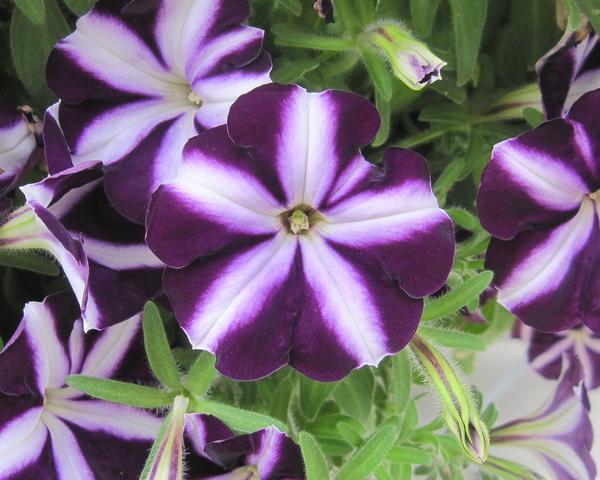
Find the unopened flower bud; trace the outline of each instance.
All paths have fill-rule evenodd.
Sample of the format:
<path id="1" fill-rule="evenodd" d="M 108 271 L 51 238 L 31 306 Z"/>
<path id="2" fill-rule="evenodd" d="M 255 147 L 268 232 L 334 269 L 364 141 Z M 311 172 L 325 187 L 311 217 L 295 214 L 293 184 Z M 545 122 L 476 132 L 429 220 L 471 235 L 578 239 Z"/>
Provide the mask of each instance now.
<path id="1" fill-rule="evenodd" d="M 449 429 L 459 441 L 464 451 L 470 459 L 477 463 L 482 463 L 486 461 L 489 447 L 489 435 L 486 425 L 480 420 L 478 411 L 475 405 L 470 391 L 442 354 L 416 335 L 411 342 L 411 348 L 419 362 L 424 369 L 439 397 L 443 417 Z"/>
<path id="2" fill-rule="evenodd" d="M 390 64 L 394 74 L 410 88 L 414 90 L 419 90 L 441 78 L 441 68 L 447 64 L 430 51 L 427 45 L 413 37 L 409 31 L 396 21 L 383 21 L 369 28 L 365 35 L 366 41 L 377 48 Z"/>

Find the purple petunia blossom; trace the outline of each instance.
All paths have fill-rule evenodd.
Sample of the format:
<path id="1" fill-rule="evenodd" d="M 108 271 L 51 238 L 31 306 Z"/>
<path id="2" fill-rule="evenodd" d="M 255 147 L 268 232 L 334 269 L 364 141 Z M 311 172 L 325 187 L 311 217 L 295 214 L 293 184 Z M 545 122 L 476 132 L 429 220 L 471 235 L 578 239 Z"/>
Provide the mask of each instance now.
<path id="1" fill-rule="evenodd" d="M 566 31 L 560 41 L 545 55 L 537 62 L 536 67 L 539 87 L 542 95 L 542 102 L 545 114 L 547 119 L 563 116 L 577 99 L 584 94 L 600 87 L 600 45 L 597 34 L 590 30 L 586 32 L 576 32 Z"/>
<path id="2" fill-rule="evenodd" d="M 59 42 L 51 54 L 47 66 L 48 83 L 61 99 L 58 117 L 71 151 L 73 164 L 99 160 L 106 166 L 106 191 L 118 211 L 130 219 L 143 223 L 148 201 L 155 187 L 174 178 L 181 160 L 181 150 L 188 139 L 204 129 L 225 123 L 230 104 L 241 94 L 269 81 L 270 57 L 261 50 L 264 31 L 241 24 L 249 15 L 249 0 L 132 0 L 99 0 L 91 12 L 79 18 L 75 32 Z M 60 168 L 49 159 L 49 169 L 53 174 Z"/>
<path id="3" fill-rule="evenodd" d="M 548 379 L 559 379 L 561 372 L 563 354 L 576 356 L 581 365 L 584 382 L 588 391 L 600 387 L 600 336 L 582 325 L 577 326 L 569 330 L 555 333 L 545 333 L 539 332 L 519 322 L 515 337 L 516 336 L 529 343 L 528 358 L 532 367 L 544 377 Z"/>
<path id="4" fill-rule="evenodd" d="M 42 303 L 32 302 L 26 305 L 22 322 L 0 355 L 1 378 L 0 387 L 0 479 L 44 479 L 55 478 L 59 480 L 109 478 L 138 478 L 149 448 L 160 427 L 160 419 L 147 412 L 88 398 L 67 386 L 64 381 L 68 375 L 77 373 L 97 377 L 141 381 L 151 378 L 144 361 L 143 346 L 140 337 L 141 321 L 139 316 L 99 333 L 84 335 L 82 322 L 78 317 L 78 307 L 70 295 L 61 294 L 48 298 Z"/>
<path id="5" fill-rule="evenodd" d="M 15 187 L 23 174 L 27 172 L 41 156 L 38 146 L 39 138 L 39 128 L 29 107 L 11 108 L 0 101 L 0 198 Z"/>
<path id="6" fill-rule="evenodd" d="M 400 351 L 415 334 L 423 306 L 422 297 L 438 290 L 444 284 L 452 264 L 454 248 L 452 225 L 432 194 L 427 164 L 418 154 L 398 148 L 386 151 L 384 171 L 366 162 L 358 150 L 371 141 L 379 127 L 377 110 L 359 95 L 337 91 L 310 94 L 298 86 L 269 84 L 241 97 L 231 108 L 227 125 L 209 130 L 187 143 L 179 178 L 155 191 L 147 219 L 147 245 L 170 267 L 165 274 L 164 287 L 180 323 L 195 348 L 211 351 L 217 355 L 217 367 L 226 375 L 240 379 L 260 378 L 288 363 L 309 376 L 321 380 L 339 380 L 352 369 L 365 364 L 376 365 L 386 355 Z"/>
<path id="7" fill-rule="evenodd" d="M 494 283 L 498 291 L 498 301 L 526 324 L 544 332 L 559 332 L 582 323 L 596 333 L 600 332 L 600 283 L 598 245 L 600 238 L 599 210 L 600 194 L 600 130 L 596 115 L 600 107 L 600 89 L 585 95 L 574 104 L 566 118 L 549 121 L 518 137 L 502 142 L 494 147 L 491 161 L 483 173 L 478 199 L 478 209 L 482 225 L 493 235 L 486 257 L 486 267 L 495 271 Z"/>
<path id="8" fill-rule="evenodd" d="M 509 422 L 494 428 L 491 432 L 491 443 L 495 455 L 511 458 L 511 454 L 518 450 L 517 456 L 522 457 L 528 453 L 528 466 L 539 472 L 544 470 L 551 476 L 545 477 L 560 480 L 592 480 L 596 478 L 596 466 L 590 454 L 593 438 L 593 432 L 588 413 L 589 405 L 582 379 L 582 374 L 579 362 L 573 358 L 564 357 L 568 364 L 558 384 L 554 395 L 547 404 L 529 416 Z"/>

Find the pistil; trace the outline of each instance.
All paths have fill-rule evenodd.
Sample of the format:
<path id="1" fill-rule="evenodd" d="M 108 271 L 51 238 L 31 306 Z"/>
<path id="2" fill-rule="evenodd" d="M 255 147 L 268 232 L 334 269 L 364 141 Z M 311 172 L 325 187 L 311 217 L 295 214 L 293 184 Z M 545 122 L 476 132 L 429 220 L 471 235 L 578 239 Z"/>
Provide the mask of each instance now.
<path id="1" fill-rule="evenodd" d="M 309 219 L 307 215 L 302 210 L 296 209 L 288 219 L 292 233 L 299 234 L 305 231 L 309 230 L 310 226 Z"/>

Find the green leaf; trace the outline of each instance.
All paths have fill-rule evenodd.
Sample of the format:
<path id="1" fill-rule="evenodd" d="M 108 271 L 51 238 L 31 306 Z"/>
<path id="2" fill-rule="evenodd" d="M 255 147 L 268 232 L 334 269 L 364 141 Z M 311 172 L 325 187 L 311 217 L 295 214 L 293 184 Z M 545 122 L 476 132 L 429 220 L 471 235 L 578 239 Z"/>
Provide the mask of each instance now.
<path id="1" fill-rule="evenodd" d="M 195 398 L 190 400 L 190 411 L 207 414 L 214 415 L 234 430 L 244 433 L 251 433 L 273 425 L 283 432 L 287 432 L 288 428 L 286 424 L 272 417 L 213 401 Z"/>
<path id="2" fill-rule="evenodd" d="M 174 390 L 179 390 L 181 386 L 180 378 L 176 363 L 171 351 L 164 329 L 163 323 L 158 309 L 153 302 L 147 302 L 144 307 L 143 316 L 143 330 L 145 350 L 152 371 L 156 378 L 165 386 Z"/>
<path id="3" fill-rule="evenodd" d="M 18 77 L 25 87 L 35 103 L 42 108 L 50 104 L 55 97 L 46 83 L 45 70 L 46 63 L 50 52 L 55 43 L 70 32 L 69 27 L 63 16 L 59 6 L 55 0 L 45 0 L 45 15 L 46 21 L 43 26 L 39 26 L 30 21 L 19 8 L 15 10 L 12 19 L 10 33 L 10 41 L 12 57 Z"/>
<path id="4" fill-rule="evenodd" d="M 450 216 L 455 224 L 469 231 L 474 231 L 478 227 L 479 223 L 475 216 L 469 212 L 463 209 L 454 207 L 447 209 L 447 212 Z"/>
<path id="5" fill-rule="evenodd" d="M 364 49 L 362 53 L 365 66 L 377 92 L 381 95 L 382 99 L 387 102 L 392 98 L 392 84 L 393 78 L 391 73 L 383 60 L 370 50 Z"/>
<path id="6" fill-rule="evenodd" d="M 382 465 L 380 465 L 375 469 L 374 473 L 375 477 L 376 480 L 394 480 L 394 479 L 385 469 Z"/>
<path id="7" fill-rule="evenodd" d="M 455 48 L 457 59 L 457 84 L 460 86 L 466 84 L 472 77 L 476 67 L 478 54 L 480 48 L 483 29 L 486 18 L 488 0 L 450 0 L 455 40 Z"/>
<path id="8" fill-rule="evenodd" d="M 423 449 L 405 446 L 393 446 L 387 454 L 386 459 L 392 462 L 398 463 L 415 464 L 429 464 L 432 460 L 431 454 Z"/>
<path id="9" fill-rule="evenodd" d="M 422 326 L 418 330 L 422 336 L 433 340 L 443 346 L 451 348 L 476 350 L 481 351 L 485 350 L 487 344 L 484 339 L 477 335 L 457 330 L 441 329 Z"/>
<path id="10" fill-rule="evenodd" d="M 354 0 L 354 7 L 356 12 L 358 16 L 362 21 L 363 24 L 369 24 L 375 21 L 376 15 L 375 3 L 374 0 Z"/>
<path id="11" fill-rule="evenodd" d="M 309 32 L 302 31 L 293 25 L 285 24 L 276 24 L 271 27 L 271 31 L 275 34 L 275 44 L 281 46 L 294 47 L 328 51 L 346 51 L 353 48 L 354 44 L 352 40 L 346 38 L 320 35 Z"/>
<path id="12" fill-rule="evenodd" d="M 215 366 L 216 361 L 215 356 L 208 352 L 202 352 L 197 358 L 190 368 L 186 377 L 185 382 L 186 385 L 193 394 L 201 396 L 205 394 L 213 382 L 217 374 Z"/>
<path id="13" fill-rule="evenodd" d="M 14 267 L 22 270 L 26 270 L 41 274 L 55 276 L 59 275 L 60 269 L 58 265 L 52 259 L 39 254 L 35 252 L 23 251 L 0 251 L 0 265 L 7 267 Z"/>
<path id="14" fill-rule="evenodd" d="M 478 297 L 488 287 L 492 280 L 494 274 L 490 271 L 484 271 L 467 280 L 461 285 L 453 290 L 442 296 L 432 300 L 426 304 L 423 312 L 422 321 L 428 321 L 442 318 L 456 312 L 474 298 Z"/>
<path id="15" fill-rule="evenodd" d="M 460 178 L 465 166 L 464 160 L 460 159 L 454 159 L 446 166 L 433 185 L 433 190 L 441 204 L 445 204 L 445 199 L 448 193 Z"/>
<path id="16" fill-rule="evenodd" d="M 379 428 L 367 441 L 342 467 L 336 477 L 336 480 L 361 480 L 369 476 L 377 467 L 384 458 L 390 449 L 394 441 L 396 435 L 396 431 L 394 427 L 390 425 L 386 425 Z"/>
<path id="17" fill-rule="evenodd" d="M 86 13 L 92 8 L 96 1 L 97 0 L 64 0 L 64 2 L 67 6 L 75 15 L 80 16 Z"/>
<path id="18" fill-rule="evenodd" d="M 287 422 L 288 418 L 289 405 L 293 390 L 293 382 L 288 378 L 278 383 L 273 392 L 273 394 L 270 415 L 284 422 Z"/>
<path id="19" fill-rule="evenodd" d="M 533 128 L 535 128 L 541 124 L 545 120 L 544 115 L 541 111 L 535 108 L 528 107 L 523 110 L 523 115 L 528 124 Z"/>
<path id="20" fill-rule="evenodd" d="M 311 434 L 307 432 L 301 432 L 299 436 L 299 441 L 306 473 L 306 480 L 322 480 L 329 479 L 329 470 L 327 461 L 322 451 L 317 442 Z"/>
<path id="21" fill-rule="evenodd" d="M 24 15 L 33 23 L 37 25 L 43 25 L 45 18 L 45 9 L 44 0 L 15 0 L 15 4 Z"/>
<path id="22" fill-rule="evenodd" d="M 371 371 L 367 366 L 354 371 L 341 382 L 338 385 L 334 393 L 334 396 L 339 406 L 344 410 L 352 417 L 360 421 L 365 421 L 369 418 L 373 405 L 374 383 L 374 378 Z"/>
<path id="23" fill-rule="evenodd" d="M 274 82 L 286 84 L 287 83 L 294 83 L 301 79 L 306 73 L 316 69 L 319 65 L 319 61 L 315 59 L 297 59 L 290 61 L 282 65 L 277 65 L 271 76 Z"/>
<path id="24" fill-rule="evenodd" d="M 412 369 L 409 356 L 407 350 L 402 350 L 392 358 L 392 364 L 390 376 L 390 391 L 397 414 L 404 412 L 409 401 L 412 383 Z"/>
<path id="25" fill-rule="evenodd" d="M 300 406 L 302 413 L 307 420 L 312 421 L 317 415 L 321 407 L 337 387 L 337 383 L 327 382 L 319 382 L 300 375 Z"/>
<path id="26" fill-rule="evenodd" d="M 293 15 L 296 16 L 300 16 L 302 13 L 302 5 L 300 0 L 277 0 L 277 5 L 283 8 Z"/>
<path id="27" fill-rule="evenodd" d="M 98 378 L 82 375 L 71 375 L 67 377 L 67 384 L 71 387 L 84 393 L 92 397 L 97 398 L 115 403 L 144 408 L 159 408 L 170 404 L 172 400 L 172 395 L 156 388 L 103 378 Z"/>
<path id="28" fill-rule="evenodd" d="M 335 0 L 335 14 L 336 22 L 339 21 L 345 31 L 349 33 L 355 32 L 361 29 L 362 25 L 361 21 L 355 15 L 356 11 L 354 3 L 352 0 Z M 370 0 L 358 0 L 361 1 L 372 1 Z"/>
<path id="29" fill-rule="evenodd" d="M 412 26 L 416 34 L 423 37 L 428 37 L 432 30 L 435 19 L 441 0 L 411 0 L 410 3 Z"/>

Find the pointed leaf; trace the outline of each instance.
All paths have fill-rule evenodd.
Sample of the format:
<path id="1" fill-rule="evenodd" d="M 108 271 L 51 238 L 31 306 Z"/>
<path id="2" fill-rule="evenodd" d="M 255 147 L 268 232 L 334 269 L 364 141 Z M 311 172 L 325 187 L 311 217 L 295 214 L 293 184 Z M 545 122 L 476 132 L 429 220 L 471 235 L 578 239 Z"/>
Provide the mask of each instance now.
<path id="1" fill-rule="evenodd" d="M 337 387 L 337 383 L 327 382 L 318 382 L 302 375 L 300 375 L 300 405 L 302 413 L 307 420 L 313 420 L 317 415 L 320 409 L 324 403 L 330 396 Z"/>
<path id="2" fill-rule="evenodd" d="M 190 368 L 187 375 L 185 382 L 190 391 L 199 396 L 204 395 L 213 382 L 217 374 L 216 367 L 215 369 L 216 360 L 215 356 L 208 352 L 201 352 L 200 354 Z"/>
<path id="3" fill-rule="evenodd" d="M 13 252 L 9 251 L 0 251 L 0 266 L 12 267 L 46 275 L 57 276 L 60 272 L 60 268 L 52 259 L 34 252 L 22 251 L 17 251 Z"/>
<path id="4" fill-rule="evenodd" d="M 329 479 L 329 470 L 327 461 L 318 443 L 310 433 L 306 432 L 301 432 L 299 436 L 299 441 L 305 466 L 306 476 L 306 480 L 322 480 Z"/>
<path id="5" fill-rule="evenodd" d="M 15 3 L 21 12 L 32 22 L 37 25 L 43 25 L 45 18 L 45 7 L 44 0 L 16 0 Z"/>
<path id="6" fill-rule="evenodd" d="M 350 415 L 360 421 L 366 421 L 370 414 L 373 406 L 374 384 L 374 378 L 371 370 L 367 367 L 363 367 L 353 372 L 341 382 L 337 386 L 334 395 L 338 405 Z"/>
<path id="7" fill-rule="evenodd" d="M 392 366 L 390 376 L 390 388 L 397 414 L 404 412 L 410 397 L 412 382 L 412 371 L 410 361 L 407 350 L 403 350 L 392 358 Z"/>
<path id="8" fill-rule="evenodd" d="M 457 59 L 457 83 L 459 86 L 467 83 L 471 78 L 475 69 L 480 48 L 483 29 L 485 23 L 487 12 L 487 4 L 488 0 L 450 0 L 455 40 L 455 47 Z"/>
<path id="9" fill-rule="evenodd" d="M 390 449 L 394 441 L 396 435 L 396 431 L 394 427 L 390 425 L 385 425 L 377 430 L 367 441 L 342 467 L 336 477 L 336 480 L 361 480 L 369 476 L 377 467 L 384 458 Z"/>
<path id="10" fill-rule="evenodd" d="M 451 348 L 476 350 L 481 351 L 485 350 L 487 345 L 484 339 L 477 335 L 457 330 L 432 328 L 423 326 L 418 329 L 420 334 L 429 339 L 433 340 L 440 345 Z"/>

